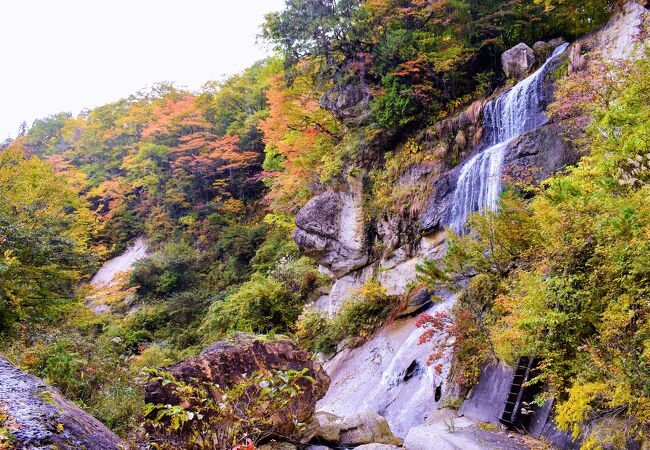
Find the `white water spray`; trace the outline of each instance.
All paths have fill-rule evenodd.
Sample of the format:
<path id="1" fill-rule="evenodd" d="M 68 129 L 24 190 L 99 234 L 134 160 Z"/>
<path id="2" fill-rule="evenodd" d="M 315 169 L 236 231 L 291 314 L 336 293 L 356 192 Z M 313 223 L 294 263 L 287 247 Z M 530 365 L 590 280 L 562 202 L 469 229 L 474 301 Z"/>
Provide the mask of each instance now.
<path id="1" fill-rule="evenodd" d="M 545 124 L 547 119 L 543 111 L 542 99 L 547 66 L 559 55 L 565 51 L 569 44 L 565 43 L 557 47 L 552 54 L 538 70 L 486 105 L 483 112 L 484 144 L 485 149 L 468 161 L 461 169 L 454 195 L 449 224 L 455 232 L 465 232 L 465 224 L 470 213 L 483 210 L 495 210 L 502 187 L 501 181 L 503 160 L 510 141 Z"/>

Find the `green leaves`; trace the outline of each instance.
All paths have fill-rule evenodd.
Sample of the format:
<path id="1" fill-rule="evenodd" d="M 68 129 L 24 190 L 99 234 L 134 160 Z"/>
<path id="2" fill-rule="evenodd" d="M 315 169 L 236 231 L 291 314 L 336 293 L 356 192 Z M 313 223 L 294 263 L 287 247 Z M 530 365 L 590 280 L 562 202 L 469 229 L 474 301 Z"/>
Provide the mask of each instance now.
<path id="1" fill-rule="evenodd" d="M 279 414 L 288 416 L 286 423 L 292 424 L 294 430 L 302 426 L 287 408 L 292 401 L 304 392 L 305 382 L 314 383 L 314 379 L 307 375 L 309 369 L 305 368 L 301 370 L 261 370 L 244 376 L 229 388 L 193 379 L 188 382 L 175 380 L 174 375 L 155 369 L 146 369 L 147 374 L 154 375 L 149 381 L 158 382 L 172 393 L 177 401 L 173 404 L 148 404 L 144 406 L 145 425 L 153 429 L 152 442 L 161 441 L 159 448 L 176 449 L 185 448 L 186 442 L 191 442 L 193 449 L 229 450 L 245 438 L 251 438 L 255 443 L 262 437 L 266 437 L 277 425 L 274 421 Z"/>
<path id="2" fill-rule="evenodd" d="M 95 225 L 86 203 L 80 196 L 81 186 L 70 183 L 66 177 L 56 173 L 52 165 L 35 157 L 26 158 L 20 142 L 15 142 L 7 149 L 0 151 L 0 334 L 7 332 L 14 321 L 21 320 L 32 323 L 43 320 L 54 320 L 66 311 L 65 307 L 75 300 L 75 288 L 80 279 L 92 269 L 96 261 L 89 249 L 89 241 Z"/>

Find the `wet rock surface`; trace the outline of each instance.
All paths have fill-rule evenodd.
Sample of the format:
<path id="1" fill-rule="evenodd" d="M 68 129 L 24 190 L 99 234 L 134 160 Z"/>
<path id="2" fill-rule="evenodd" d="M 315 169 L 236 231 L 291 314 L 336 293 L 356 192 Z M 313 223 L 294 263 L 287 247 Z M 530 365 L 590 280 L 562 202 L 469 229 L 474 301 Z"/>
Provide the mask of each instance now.
<path id="1" fill-rule="evenodd" d="M 216 343 L 207 348 L 199 355 L 186 359 L 163 369 L 179 380 L 190 382 L 194 379 L 227 387 L 232 386 L 246 374 L 250 374 L 262 369 L 287 371 L 291 369 L 299 371 L 307 367 L 307 374 L 315 379 L 315 384 L 303 379 L 302 387 L 304 391 L 288 406 L 287 415 L 303 422 L 307 422 L 314 412 L 317 400 L 326 394 L 329 384 L 329 377 L 318 363 L 313 362 L 309 353 L 288 339 L 281 339 L 270 341 L 264 341 L 250 335 L 240 334 Z M 160 383 L 152 382 L 145 387 L 145 401 L 152 403 L 174 403 L 175 399 L 171 390 L 161 386 Z M 282 428 L 286 417 L 277 417 L 278 427 Z"/>
<path id="2" fill-rule="evenodd" d="M 576 150 L 566 143 L 562 136 L 562 130 L 558 124 L 548 124 L 515 139 L 510 143 L 505 154 L 503 173 L 510 182 L 528 182 L 537 183 L 549 177 L 569 165 L 576 163 L 580 156 Z"/>
<path id="3" fill-rule="evenodd" d="M 447 368 L 443 369 L 443 373 L 438 374 L 432 366 L 428 366 L 426 362 L 431 352 L 431 345 L 417 345 L 423 331 L 415 326 L 416 317 L 394 321 L 361 346 L 353 349 L 344 349 L 324 365 L 332 381 L 332 386 L 318 404 L 318 409 L 342 417 L 352 415 L 360 411 L 373 411 L 386 418 L 393 433 L 402 439 L 411 427 L 421 424 L 430 412 L 438 408 L 445 399 L 435 395 L 438 387 L 445 389 L 444 383 L 447 375 Z M 426 312 L 433 315 L 438 311 L 446 311 L 454 301 L 451 297 L 444 302 L 429 307 Z"/>
<path id="4" fill-rule="evenodd" d="M 9 421 L 16 426 L 10 429 L 15 449 L 45 450 L 56 449 L 116 450 L 124 447 L 120 439 L 99 421 L 62 396 L 59 391 L 49 386 L 37 377 L 22 372 L 5 359 L 0 356 L 0 407 L 9 417 Z"/>
<path id="5" fill-rule="evenodd" d="M 456 187 L 461 165 L 446 173 L 433 183 L 432 193 L 428 200 L 428 204 L 426 209 L 420 218 L 420 225 L 423 230 L 432 230 L 447 225 L 449 214 L 452 208 L 453 195 Z"/>

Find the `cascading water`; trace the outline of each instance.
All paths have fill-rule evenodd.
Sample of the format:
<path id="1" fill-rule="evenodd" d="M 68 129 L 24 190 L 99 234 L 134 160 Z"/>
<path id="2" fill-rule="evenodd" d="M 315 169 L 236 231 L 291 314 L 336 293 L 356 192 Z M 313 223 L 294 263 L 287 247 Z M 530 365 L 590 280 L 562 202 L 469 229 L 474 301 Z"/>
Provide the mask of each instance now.
<path id="1" fill-rule="evenodd" d="M 442 359 L 442 369 L 439 374 L 433 366 L 427 366 L 426 362 L 432 351 L 433 344 L 417 345 L 424 330 L 415 326 L 416 317 L 403 320 L 398 320 L 382 330 L 371 340 L 360 347 L 342 352 L 324 365 L 331 379 L 330 387 L 325 397 L 318 402 L 318 409 L 343 416 L 362 411 L 372 411 L 377 412 L 386 418 L 393 432 L 398 436 L 404 437 L 410 428 L 424 423 L 427 415 L 434 410 L 441 400 L 437 387 L 442 390 L 449 368 L 450 352 L 446 352 Z M 448 311 L 455 302 L 455 296 L 449 296 L 445 300 L 430 307 L 425 313 L 433 315 L 437 312 Z"/>
<path id="2" fill-rule="evenodd" d="M 495 210 L 502 187 L 501 178 L 502 163 L 510 141 L 545 124 L 547 119 L 543 111 L 543 84 L 548 65 L 559 55 L 565 51 L 569 44 L 565 43 L 557 47 L 552 54 L 538 70 L 486 105 L 483 112 L 483 125 L 484 131 L 483 150 L 468 161 L 461 169 L 454 194 L 449 224 L 454 231 L 461 233 L 465 230 L 465 223 L 470 213 L 482 210 Z"/>

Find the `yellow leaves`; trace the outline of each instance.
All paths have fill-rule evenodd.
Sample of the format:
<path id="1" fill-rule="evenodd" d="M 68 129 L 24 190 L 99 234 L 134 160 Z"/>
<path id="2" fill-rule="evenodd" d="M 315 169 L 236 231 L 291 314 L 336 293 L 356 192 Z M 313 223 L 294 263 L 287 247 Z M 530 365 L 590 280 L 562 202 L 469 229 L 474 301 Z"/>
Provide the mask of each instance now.
<path id="1" fill-rule="evenodd" d="M 513 363 L 519 355 L 535 355 L 537 351 L 536 344 L 537 336 L 543 332 L 544 324 L 542 320 L 548 313 L 542 275 L 535 273 L 527 273 L 522 271 L 517 273 L 511 284 L 507 295 L 501 295 L 496 298 L 494 309 L 500 318 L 492 328 L 491 340 L 498 357 Z"/>
<path id="2" fill-rule="evenodd" d="M 0 211 L 4 208 L 28 227 L 38 227 L 45 226 L 57 231 L 74 242 L 81 248 L 85 248 L 94 225 L 93 214 L 88 210 L 86 201 L 79 194 L 80 185 L 83 186 L 83 176 L 76 171 L 72 183 L 63 175 L 56 173 L 52 165 L 36 157 L 26 158 L 19 145 L 8 151 L 0 152 Z"/>
<path id="3" fill-rule="evenodd" d="M 535 0 L 533 1 L 537 4 L 544 4 L 545 11 L 551 11 L 555 9 L 555 7 L 554 3 L 557 2 L 561 4 L 562 0 Z"/>
<path id="4" fill-rule="evenodd" d="M 594 383 L 576 384 L 570 388 L 568 392 L 569 396 L 568 400 L 558 404 L 557 409 L 556 421 L 560 429 L 566 431 L 570 431 L 575 439 L 581 435 L 581 424 L 589 417 L 589 413 L 594 410 L 595 401 L 608 393 L 607 383 L 599 382 Z"/>
<path id="5" fill-rule="evenodd" d="M 353 294 L 358 297 L 366 300 L 382 302 L 387 296 L 387 290 L 382 286 L 380 282 L 375 276 L 364 283 L 361 288 L 352 291 Z"/>
<path id="6" fill-rule="evenodd" d="M 625 340 L 625 329 L 634 317 L 635 312 L 632 308 L 633 299 L 629 295 L 625 294 L 620 296 L 617 301 L 609 303 L 602 317 L 602 321 L 599 325 L 600 340 L 607 341 L 624 338 Z"/>
<path id="7" fill-rule="evenodd" d="M 575 439 L 579 437 L 583 438 L 581 449 L 616 448 L 626 448 L 630 438 L 634 439 L 643 438 L 643 425 L 648 423 L 650 419 L 650 399 L 642 396 L 627 383 L 621 382 L 608 381 L 604 382 L 575 383 L 568 391 L 568 399 L 558 404 L 556 408 L 557 414 L 555 420 L 561 430 L 570 431 Z M 609 410 L 610 414 L 602 415 L 602 410 Z"/>
<path id="8" fill-rule="evenodd" d="M 230 198 L 223 202 L 223 203 L 218 209 L 222 212 L 236 214 L 241 214 L 246 211 L 246 206 L 240 199 Z"/>

